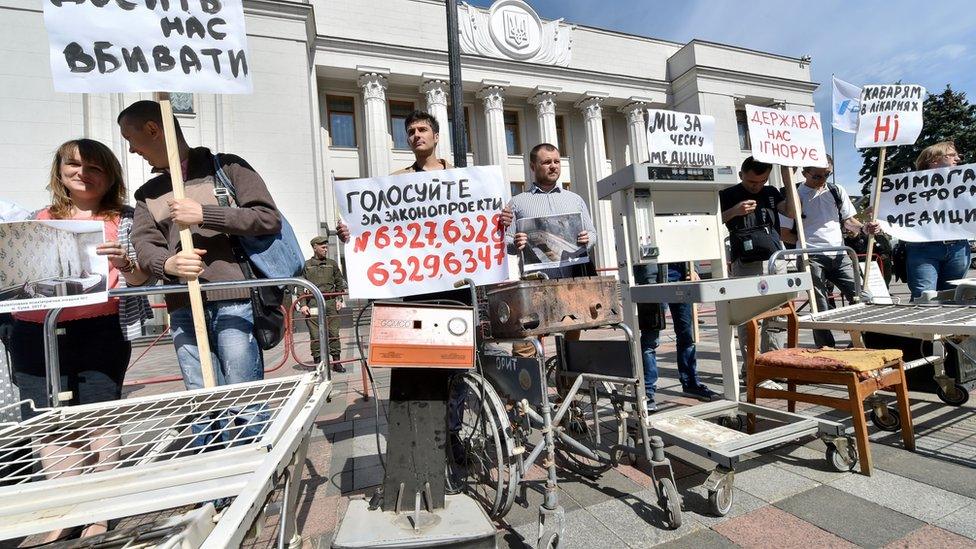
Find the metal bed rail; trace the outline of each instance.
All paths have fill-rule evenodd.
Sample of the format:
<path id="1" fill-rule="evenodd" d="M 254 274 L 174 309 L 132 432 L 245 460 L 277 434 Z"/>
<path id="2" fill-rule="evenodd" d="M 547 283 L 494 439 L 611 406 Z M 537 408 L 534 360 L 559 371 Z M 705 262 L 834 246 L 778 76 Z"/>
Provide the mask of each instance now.
<path id="1" fill-rule="evenodd" d="M 316 301 L 318 309 L 319 337 L 322 342 L 328 342 L 326 315 L 326 300 L 319 289 L 309 281 L 301 278 L 277 278 L 205 283 L 201 284 L 201 291 L 222 290 L 265 287 L 272 286 L 300 286 L 309 291 Z M 58 344 L 56 334 L 57 321 L 62 308 L 49 309 L 44 322 L 44 338 L 46 373 L 48 388 L 49 407 L 60 407 L 62 393 Z M 130 297 L 156 295 L 166 295 L 189 292 L 188 288 L 185 284 L 171 285 L 117 288 L 108 291 L 109 297 Z M 325 368 L 323 362 L 316 367 L 320 372 L 324 371 L 331 382 L 331 369 Z"/>

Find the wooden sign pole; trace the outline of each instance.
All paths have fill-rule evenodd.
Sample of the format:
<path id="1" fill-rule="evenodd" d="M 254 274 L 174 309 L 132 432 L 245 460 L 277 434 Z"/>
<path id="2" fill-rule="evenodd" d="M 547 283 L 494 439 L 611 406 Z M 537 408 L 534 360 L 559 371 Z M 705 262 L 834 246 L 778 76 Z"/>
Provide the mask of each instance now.
<path id="1" fill-rule="evenodd" d="M 691 319 L 693 330 L 693 341 L 696 343 L 700 342 L 699 311 L 699 305 L 696 303 L 692 305 L 692 312 Z M 688 262 L 687 264 L 688 280 L 697 280 L 697 277 L 693 277 L 695 266 L 694 262 Z"/>
<path id="2" fill-rule="evenodd" d="M 872 193 L 872 208 L 869 223 L 876 221 L 878 209 L 880 205 L 880 189 L 882 182 L 886 157 L 886 146 L 880 149 L 876 181 Z M 873 234 L 869 234 L 868 237 L 865 261 L 864 276 L 862 285 L 866 288 L 868 284 L 872 262 L 873 250 L 875 242 L 875 238 Z"/>
<path id="3" fill-rule="evenodd" d="M 795 224 L 797 232 L 797 246 L 800 250 L 806 248 L 806 243 L 805 234 L 802 217 L 802 208 L 795 183 L 790 168 L 786 166 L 781 166 L 781 174 L 786 192 L 788 193 L 789 199 L 794 204 Z M 818 313 L 818 308 L 815 296 L 815 291 L 812 287 L 808 292 L 809 301 L 812 313 Z M 810 271 L 809 257 L 804 252 L 801 256 L 805 270 Z"/>
<path id="4" fill-rule="evenodd" d="M 202 294 L 199 280 L 195 278 L 187 280 L 193 322 L 203 379 L 205 388 L 216 387 L 216 380 L 212 362 L 206 321 L 204 312 Z M 184 184 L 175 125 L 173 117 L 172 106 L 167 92 L 159 93 L 159 98 L 171 180 L 174 198 L 178 200 L 185 198 Z M 192 251 L 194 247 L 190 227 L 183 226 L 180 230 L 180 242 L 183 251 Z"/>

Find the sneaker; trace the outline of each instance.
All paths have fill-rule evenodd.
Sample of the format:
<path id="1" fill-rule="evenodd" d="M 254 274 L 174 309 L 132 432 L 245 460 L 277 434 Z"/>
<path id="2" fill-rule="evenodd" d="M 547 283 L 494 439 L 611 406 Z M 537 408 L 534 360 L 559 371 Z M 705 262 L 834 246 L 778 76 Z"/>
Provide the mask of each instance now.
<path id="1" fill-rule="evenodd" d="M 708 402 L 719 399 L 721 396 L 718 392 L 713 391 L 703 384 L 696 387 L 683 388 L 682 392 L 687 395 L 698 399 L 704 402 Z"/>
<path id="2" fill-rule="evenodd" d="M 770 379 L 768 379 L 759 383 L 757 386 L 763 388 L 773 390 L 784 390 L 784 387 L 778 383 Z"/>
<path id="3" fill-rule="evenodd" d="M 645 402 L 648 413 L 654 413 L 658 411 L 657 405 L 654 399 L 648 396 Z"/>

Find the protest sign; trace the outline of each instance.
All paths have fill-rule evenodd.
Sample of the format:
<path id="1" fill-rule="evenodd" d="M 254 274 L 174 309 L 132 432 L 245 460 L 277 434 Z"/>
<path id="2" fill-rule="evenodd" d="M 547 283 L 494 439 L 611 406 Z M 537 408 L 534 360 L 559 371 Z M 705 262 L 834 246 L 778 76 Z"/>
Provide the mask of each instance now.
<path id="1" fill-rule="evenodd" d="M 159 91 L 178 92 L 250 93 L 252 89 L 247 53 L 242 0 L 65 0 L 43 0 L 44 18 L 49 37 L 51 66 L 56 91 L 81 93 Z"/>
<path id="2" fill-rule="evenodd" d="M 885 232 L 904 242 L 925 242 L 949 240 L 969 240 L 976 234 L 976 163 L 907 173 L 883 176 L 880 188 L 880 198 L 877 218 Z"/>
<path id="3" fill-rule="evenodd" d="M 0 223 L 0 249 L 4 250 L 4 260 L 0 265 L 0 313 L 19 312 L 80 306 L 106 302 L 108 298 L 109 270 L 107 257 L 95 254 L 96 247 L 105 241 L 104 223 L 99 221 L 45 220 Z"/>
<path id="4" fill-rule="evenodd" d="M 681 166 L 710 166 L 715 164 L 714 145 L 715 119 L 711 116 L 655 109 L 647 109 L 648 126 L 647 133 L 650 164 Z"/>
<path id="5" fill-rule="evenodd" d="M 858 125 L 858 118 L 860 111 L 860 102 L 861 88 L 835 77 L 832 77 L 832 128 L 848 133 L 856 133 Z"/>
<path id="6" fill-rule="evenodd" d="M 790 111 L 746 105 L 747 118 L 753 157 L 759 161 L 785 166 L 808 167 L 828 167 L 823 137 L 822 128 L 819 114 L 811 111 Z"/>
<path id="7" fill-rule="evenodd" d="M 584 230 L 581 213 L 572 213 L 545 217 L 523 218 L 516 220 L 516 232 L 527 234 L 527 242 L 522 251 L 523 268 L 526 272 L 543 269 L 569 266 L 589 261 L 586 246 L 577 243 L 578 235 Z"/>
<path id="8" fill-rule="evenodd" d="M 923 124 L 923 107 L 926 91 L 924 87 L 916 85 L 869 85 L 862 88 L 859 119 L 855 142 L 857 148 L 872 148 L 914 144 L 922 130 Z"/>
<path id="9" fill-rule="evenodd" d="M 869 278 L 866 283 L 862 281 L 862 285 L 871 296 L 871 302 L 875 304 L 893 304 L 894 302 L 880 269 L 868 269 L 865 262 L 860 262 L 860 268 L 862 273 L 868 273 Z"/>
<path id="10" fill-rule="evenodd" d="M 396 176 L 337 181 L 334 189 L 342 220 L 349 227 L 350 237 L 344 248 L 350 297 L 357 299 L 391 298 L 449 290 L 462 278 L 471 278 L 479 285 L 499 282 L 509 279 L 504 234 L 500 221 L 507 184 L 498 165 L 412 173 Z"/>

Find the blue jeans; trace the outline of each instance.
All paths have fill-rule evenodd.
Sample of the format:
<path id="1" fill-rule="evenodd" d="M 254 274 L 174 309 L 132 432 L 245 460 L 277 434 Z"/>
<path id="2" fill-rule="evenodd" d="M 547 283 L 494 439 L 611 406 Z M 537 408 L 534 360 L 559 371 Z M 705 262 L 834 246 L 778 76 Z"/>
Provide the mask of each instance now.
<path id="1" fill-rule="evenodd" d="M 925 290 L 944 290 L 950 288 L 946 281 L 963 278 L 968 274 L 971 258 L 971 254 L 968 241 L 964 240 L 946 242 L 938 242 L 906 243 L 908 284 L 913 300 L 918 298 Z"/>
<path id="2" fill-rule="evenodd" d="M 672 323 L 677 341 L 677 358 L 679 379 L 684 390 L 697 389 L 703 385 L 698 377 L 692 308 L 692 304 L 682 303 L 666 304 L 670 308 Z M 660 330 L 642 330 L 640 337 L 640 342 L 643 362 L 645 393 L 650 401 L 654 400 L 656 385 L 659 376 L 656 358 L 656 350 L 660 342 Z M 648 265 L 637 265 L 635 269 L 635 283 L 640 284 L 656 283 L 656 275 Z M 668 282 L 675 282 L 687 278 L 682 265 L 668 264 Z"/>
<path id="3" fill-rule="evenodd" d="M 250 301 L 236 300 L 210 302 L 203 304 L 217 386 L 260 380 L 264 378 L 263 356 L 253 335 L 253 313 Z M 184 307 L 171 313 L 170 318 L 172 336 L 186 389 L 198 389 L 204 387 L 200 358 L 193 326 L 191 307 Z M 234 408 L 211 415 L 211 421 L 192 425 L 193 432 L 202 435 L 194 440 L 192 446 L 204 445 L 213 437 L 208 434 L 213 430 L 221 430 L 226 422 L 220 416 L 234 417 L 234 424 L 244 428 L 223 431 L 221 439 L 227 442 L 256 437 L 262 432 L 268 419 L 267 412 L 260 412 L 260 406 L 249 406 L 242 409 Z M 259 424 L 248 427 L 253 421 Z"/>

